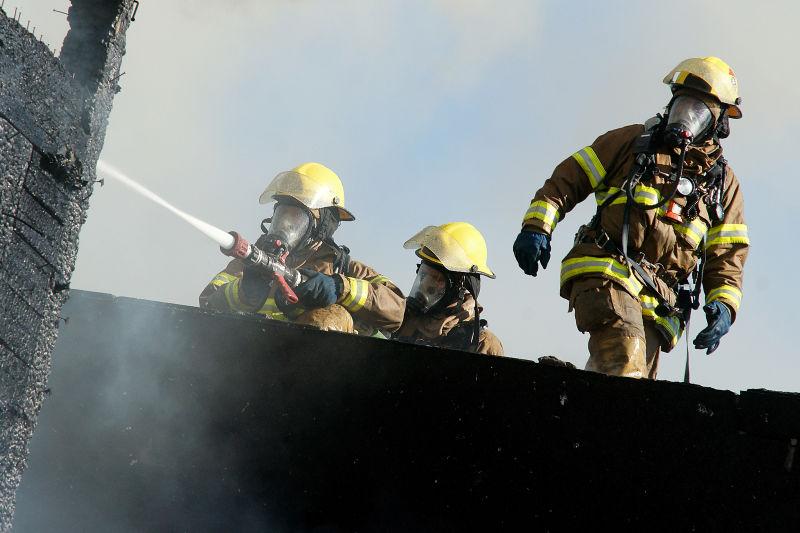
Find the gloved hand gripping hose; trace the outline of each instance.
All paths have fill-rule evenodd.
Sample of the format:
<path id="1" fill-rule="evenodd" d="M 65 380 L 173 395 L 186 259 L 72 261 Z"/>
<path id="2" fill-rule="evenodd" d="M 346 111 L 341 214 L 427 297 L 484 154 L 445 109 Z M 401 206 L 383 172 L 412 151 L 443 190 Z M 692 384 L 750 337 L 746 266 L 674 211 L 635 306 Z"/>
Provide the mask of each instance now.
<path id="1" fill-rule="evenodd" d="M 229 232 L 234 238 L 234 242 L 231 248 L 220 248 L 223 254 L 242 260 L 249 277 L 252 272 L 259 270 L 268 274 L 272 274 L 287 302 L 295 303 L 299 300 L 291 287 L 299 285 L 303 280 L 302 274 L 294 269 L 287 267 L 281 259 L 266 252 L 249 243 L 236 232 Z"/>
<path id="2" fill-rule="evenodd" d="M 296 287 L 297 298 L 299 302 L 304 308 L 309 309 L 326 307 L 337 302 L 344 289 L 341 279 L 338 275 L 329 275 L 309 269 L 302 269 L 301 272 L 306 280 Z"/>

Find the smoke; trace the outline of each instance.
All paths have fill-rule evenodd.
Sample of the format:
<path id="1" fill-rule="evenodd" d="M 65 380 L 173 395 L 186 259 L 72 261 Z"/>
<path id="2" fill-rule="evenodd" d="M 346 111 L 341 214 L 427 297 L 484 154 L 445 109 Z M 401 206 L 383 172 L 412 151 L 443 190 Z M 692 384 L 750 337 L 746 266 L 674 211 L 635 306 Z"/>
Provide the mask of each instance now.
<path id="1" fill-rule="evenodd" d="M 31 444 L 30 465 L 18 490 L 15 531 L 155 531 L 175 528 L 176 517 L 191 516 L 194 524 L 204 524 L 204 529 L 277 530 L 277 524 L 266 522 L 268 515 L 239 484 L 245 477 L 235 469 L 238 463 L 230 446 L 240 447 L 250 420 L 230 420 L 231 405 L 240 405 L 246 414 L 252 391 L 236 389 L 231 383 L 242 382 L 242 362 L 212 357 L 223 352 L 224 338 L 209 341 L 209 332 L 226 326 L 225 319 L 208 322 L 209 316 L 186 316 L 182 309 L 88 293 L 75 293 L 63 309 L 65 319 L 54 355 L 50 384 L 51 394 L 43 408 Z M 242 433 L 236 443 L 228 443 L 234 433 Z"/>

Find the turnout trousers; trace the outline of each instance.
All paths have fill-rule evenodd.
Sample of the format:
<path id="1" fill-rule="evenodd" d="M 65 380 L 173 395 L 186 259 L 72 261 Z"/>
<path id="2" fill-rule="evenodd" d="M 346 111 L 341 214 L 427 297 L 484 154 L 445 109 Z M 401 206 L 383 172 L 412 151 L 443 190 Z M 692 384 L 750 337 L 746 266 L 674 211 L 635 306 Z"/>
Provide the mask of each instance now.
<path id="1" fill-rule="evenodd" d="M 656 379 L 661 345 L 663 338 L 653 322 L 643 319 L 640 301 L 614 282 L 603 278 L 590 277 L 573 281 L 570 297 L 570 309 L 574 309 L 577 328 L 590 336 L 588 343 L 589 357 L 585 367 L 586 370 L 612 375 L 636 378 Z"/>

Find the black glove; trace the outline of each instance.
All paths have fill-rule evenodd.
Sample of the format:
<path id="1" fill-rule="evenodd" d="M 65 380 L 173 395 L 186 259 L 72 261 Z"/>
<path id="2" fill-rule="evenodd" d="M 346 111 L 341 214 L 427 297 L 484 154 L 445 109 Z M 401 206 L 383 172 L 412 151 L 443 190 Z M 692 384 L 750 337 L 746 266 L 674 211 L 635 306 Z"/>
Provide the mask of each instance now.
<path id="1" fill-rule="evenodd" d="M 516 239 L 513 246 L 513 252 L 521 269 L 528 275 L 536 276 L 538 272 L 538 264 L 541 263 L 542 268 L 546 268 L 549 262 L 551 250 L 550 240 L 550 236 L 542 233 L 526 230 L 522 230 Z"/>
<path id="2" fill-rule="evenodd" d="M 262 268 L 244 263 L 242 278 L 240 283 L 241 295 L 244 300 L 252 304 L 264 303 L 269 293 L 272 278 L 267 276 Z"/>
<path id="3" fill-rule="evenodd" d="M 320 308 L 335 304 L 343 292 L 343 283 L 338 275 L 331 276 L 309 269 L 301 269 L 300 271 L 307 279 L 296 287 L 294 290 L 298 298 L 298 304 L 307 309 Z"/>
<path id="4" fill-rule="evenodd" d="M 710 354 L 716 350 L 722 337 L 730 330 L 731 322 L 731 313 L 728 306 L 719 301 L 714 301 L 703 307 L 709 325 L 699 333 L 693 342 L 696 349 L 707 349 L 707 354 Z"/>

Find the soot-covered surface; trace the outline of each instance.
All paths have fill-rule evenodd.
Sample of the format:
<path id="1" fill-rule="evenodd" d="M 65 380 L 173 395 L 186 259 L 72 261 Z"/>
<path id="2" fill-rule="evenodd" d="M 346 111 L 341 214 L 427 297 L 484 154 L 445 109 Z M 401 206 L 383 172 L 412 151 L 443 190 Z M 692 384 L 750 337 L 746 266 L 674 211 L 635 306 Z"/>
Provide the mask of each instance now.
<path id="1" fill-rule="evenodd" d="M 95 177 L 94 169 L 102 147 L 113 99 L 119 88 L 117 82 L 133 0 L 73 0 L 69 12 L 70 27 L 59 59 L 0 6 L 0 532 L 11 529 L 15 492 L 26 464 L 27 446 L 46 392 L 51 350 L 55 344 L 60 310 L 66 296 L 77 253 L 79 231 L 85 219 Z"/>
<path id="2" fill-rule="evenodd" d="M 45 404 L 31 447 L 30 466 L 18 493 L 17 531 L 437 531 L 475 528 L 553 530 L 609 526 L 625 530 L 796 530 L 800 523 L 800 472 L 791 457 L 790 439 L 799 435 L 798 396 L 756 390 L 740 395 L 696 386 L 613 378 L 508 358 L 501 359 L 313 330 L 249 317 L 214 313 L 191 308 L 73 290 L 55 352 L 50 397 Z"/>

